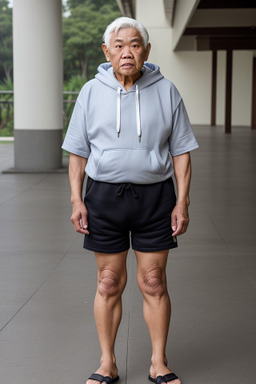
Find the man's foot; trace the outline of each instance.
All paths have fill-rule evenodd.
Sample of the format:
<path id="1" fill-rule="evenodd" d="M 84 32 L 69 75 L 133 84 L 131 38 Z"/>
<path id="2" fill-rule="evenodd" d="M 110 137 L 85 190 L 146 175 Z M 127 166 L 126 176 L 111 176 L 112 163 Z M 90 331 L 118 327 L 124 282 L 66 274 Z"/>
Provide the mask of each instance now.
<path id="1" fill-rule="evenodd" d="M 101 366 L 95 373 L 103 376 L 107 376 L 111 378 L 115 383 L 117 380 L 118 374 L 118 370 L 116 365 L 115 363 L 113 364 L 101 364 Z M 99 384 L 99 380 L 89 379 L 86 382 L 86 384 Z M 105 383 L 104 381 L 103 383 Z"/>
<path id="2" fill-rule="evenodd" d="M 173 373 L 167 366 L 167 365 L 163 363 L 158 363 L 160 364 L 152 364 L 150 368 L 150 375 L 149 373 L 150 378 L 155 379 L 159 376 L 163 376 L 168 374 Z M 165 384 L 182 384 L 179 378 L 169 381 L 163 383 Z"/>

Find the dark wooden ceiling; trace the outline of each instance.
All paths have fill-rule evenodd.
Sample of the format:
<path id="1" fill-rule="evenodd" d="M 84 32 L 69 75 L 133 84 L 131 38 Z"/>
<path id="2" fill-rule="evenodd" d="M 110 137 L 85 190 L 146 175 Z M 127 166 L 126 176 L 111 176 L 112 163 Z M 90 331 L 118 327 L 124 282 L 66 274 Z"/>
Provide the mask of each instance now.
<path id="1" fill-rule="evenodd" d="M 256 0 L 201 0 L 199 4 L 198 9 L 220 9 L 239 8 L 256 8 Z"/>

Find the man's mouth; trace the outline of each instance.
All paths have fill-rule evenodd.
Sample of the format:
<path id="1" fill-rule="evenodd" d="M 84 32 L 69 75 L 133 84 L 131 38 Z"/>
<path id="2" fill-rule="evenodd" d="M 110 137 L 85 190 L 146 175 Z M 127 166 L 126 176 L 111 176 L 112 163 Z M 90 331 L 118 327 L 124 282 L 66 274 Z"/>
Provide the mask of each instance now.
<path id="1" fill-rule="evenodd" d="M 121 66 L 124 68 L 129 68 L 133 67 L 133 64 L 129 63 L 126 63 Z"/>

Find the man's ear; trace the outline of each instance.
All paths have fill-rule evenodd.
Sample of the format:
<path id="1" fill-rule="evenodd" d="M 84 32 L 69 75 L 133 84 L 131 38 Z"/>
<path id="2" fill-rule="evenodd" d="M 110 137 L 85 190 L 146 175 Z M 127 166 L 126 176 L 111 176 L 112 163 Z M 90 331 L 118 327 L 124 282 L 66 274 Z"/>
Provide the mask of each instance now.
<path id="1" fill-rule="evenodd" d="M 151 48 L 151 44 L 149 42 L 146 48 L 145 59 L 146 62 L 147 60 L 148 59 Z"/>
<path id="2" fill-rule="evenodd" d="M 105 43 L 102 44 L 102 49 L 106 58 L 107 61 L 110 61 L 109 52 L 107 47 Z"/>

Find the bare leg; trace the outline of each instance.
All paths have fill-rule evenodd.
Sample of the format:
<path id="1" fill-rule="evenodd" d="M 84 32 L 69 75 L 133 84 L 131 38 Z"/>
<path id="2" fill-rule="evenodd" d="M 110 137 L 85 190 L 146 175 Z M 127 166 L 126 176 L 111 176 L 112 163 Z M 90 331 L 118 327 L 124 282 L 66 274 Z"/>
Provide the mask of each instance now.
<path id="1" fill-rule="evenodd" d="M 127 251 L 117 254 L 103 254 L 95 253 L 98 270 L 98 283 L 94 306 L 94 310 L 95 318 L 102 355 L 101 354 L 100 368 L 95 372 L 105 376 L 116 377 L 118 373 L 114 349 L 115 341 L 122 314 L 122 294 L 125 287 L 127 278 L 126 265 Z M 99 384 L 99 382 L 94 380 L 88 380 L 86 384 Z"/>
<path id="2" fill-rule="evenodd" d="M 166 266 L 168 254 L 168 250 L 151 253 L 147 251 L 147 253 L 135 251 L 138 266 L 137 273 L 138 284 L 144 298 L 143 307 L 144 318 L 148 328 L 152 345 L 152 364 L 150 368 L 150 374 L 154 379 L 159 375 L 165 375 L 172 372 L 167 366 L 167 361 L 165 353 L 171 314 L 171 305 L 169 295 L 167 290 L 166 275 Z M 178 379 L 167 383 L 174 384 L 181 384 L 180 380 Z"/>

